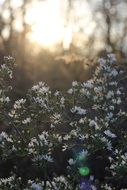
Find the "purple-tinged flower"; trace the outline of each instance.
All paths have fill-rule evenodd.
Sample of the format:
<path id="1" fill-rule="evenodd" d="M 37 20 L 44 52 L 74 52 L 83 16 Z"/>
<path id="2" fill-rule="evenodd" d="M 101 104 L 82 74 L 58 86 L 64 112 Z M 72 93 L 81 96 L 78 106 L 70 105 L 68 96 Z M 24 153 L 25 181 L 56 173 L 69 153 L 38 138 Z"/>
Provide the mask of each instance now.
<path id="1" fill-rule="evenodd" d="M 97 190 L 96 187 L 91 184 L 90 180 L 85 179 L 85 180 L 82 181 L 79 187 L 80 187 L 80 190 Z"/>

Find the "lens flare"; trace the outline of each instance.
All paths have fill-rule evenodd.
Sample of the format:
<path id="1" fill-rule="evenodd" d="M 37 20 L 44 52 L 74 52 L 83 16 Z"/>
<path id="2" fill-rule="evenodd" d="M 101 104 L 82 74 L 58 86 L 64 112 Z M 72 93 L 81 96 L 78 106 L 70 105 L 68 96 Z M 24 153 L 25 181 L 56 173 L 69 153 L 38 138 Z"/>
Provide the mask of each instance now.
<path id="1" fill-rule="evenodd" d="M 85 176 L 89 175 L 90 171 L 90 169 L 86 166 L 84 167 L 79 168 L 79 171 L 80 175 Z"/>

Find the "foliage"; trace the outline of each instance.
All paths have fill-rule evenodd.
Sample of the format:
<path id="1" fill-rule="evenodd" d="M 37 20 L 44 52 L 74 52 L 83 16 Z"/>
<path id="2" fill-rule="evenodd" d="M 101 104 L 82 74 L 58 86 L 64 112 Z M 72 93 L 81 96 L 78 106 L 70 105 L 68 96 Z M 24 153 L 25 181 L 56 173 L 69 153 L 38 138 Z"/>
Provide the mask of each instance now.
<path id="1" fill-rule="evenodd" d="M 10 56 L 5 58 L 5 63 L 1 65 L 0 72 L 0 84 L 1 88 L 0 93 L 0 118 L 10 130 L 1 132 L 0 137 L 0 188 L 4 190 L 11 189 L 16 190 L 20 189 L 29 190 L 40 190 L 44 189 L 49 190 L 66 190 L 90 190 L 101 189 L 105 190 L 116 189 L 123 189 L 127 188 L 127 139 L 127 135 L 126 122 L 127 118 L 126 97 L 126 72 L 119 67 L 116 63 L 116 59 L 113 54 L 109 54 L 105 59 L 99 59 L 99 64 L 92 79 L 88 80 L 87 82 L 81 83 L 74 81 L 71 88 L 63 95 L 58 91 L 53 92 L 45 83 L 41 82 L 31 88 L 24 99 L 17 100 L 13 103 L 8 96 L 10 88 L 7 80 L 12 79 L 12 64 L 13 60 Z"/>

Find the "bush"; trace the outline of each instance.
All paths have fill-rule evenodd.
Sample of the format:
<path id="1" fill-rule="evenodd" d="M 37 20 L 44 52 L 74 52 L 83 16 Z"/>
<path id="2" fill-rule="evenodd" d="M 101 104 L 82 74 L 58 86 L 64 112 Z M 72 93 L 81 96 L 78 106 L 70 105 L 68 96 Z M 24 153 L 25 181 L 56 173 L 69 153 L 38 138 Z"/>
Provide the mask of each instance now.
<path id="1" fill-rule="evenodd" d="M 24 99 L 17 100 L 13 103 L 9 97 L 11 88 L 8 81 L 12 78 L 13 72 L 13 59 L 10 57 L 5 57 L 5 62 L 1 65 L 0 72 L 0 119 L 2 124 L 6 126 L 5 130 L 0 133 L 0 188 L 4 190 L 12 189 L 17 190 L 21 189 L 28 190 L 65 190 L 93 190 L 100 189 L 104 190 L 117 189 L 127 189 L 127 126 L 126 85 L 126 71 L 116 64 L 116 60 L 114 54 L 110 54 L 104 59 L 99 59 L 99 64 L 92 79 L 82 83 L 74 81 L 71 88 L 63 95 L 58 91 L 52 92 L 45 83 L 41 82 L 31 88 Z"/>

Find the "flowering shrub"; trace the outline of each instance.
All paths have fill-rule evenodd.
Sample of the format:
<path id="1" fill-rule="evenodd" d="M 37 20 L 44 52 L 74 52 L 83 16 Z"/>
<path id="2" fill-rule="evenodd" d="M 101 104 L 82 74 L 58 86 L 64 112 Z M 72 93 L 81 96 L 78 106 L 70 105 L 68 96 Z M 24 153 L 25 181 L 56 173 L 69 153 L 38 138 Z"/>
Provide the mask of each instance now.
<path id="1" fill-rule="evenodd" d="M 2 124 L 7 126 L 8 130 L 2 131 L 0 135 L 0 189 L 5 190 L 11 189 L 16 190 L 22 189 L 27 190 L 74 190 L 100 190 L 127 189 L 127 129 L 126 125 L 127 119 L 126 96 L 126 72 L 116 64 L 116 60 L 114 54 L 110 54 L 104 59 L 99 59 L 99 64 L 92 79 L 88 80 L 87 82 L 81 83 L 74 81 L 71 88 L 63 95 L 58 91 L 52 92 L 46 84 L 41 82 L 31 88 L 24 99 L 16 100 L 14 103 L 9 97 L 11 88 L 9 82 L 13 75 L 13 59 L 10 57 L 5 57 L 5 61 L 0 67 L 0 119 Z"/>

